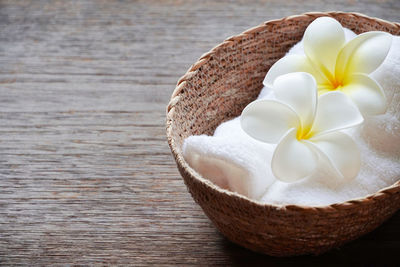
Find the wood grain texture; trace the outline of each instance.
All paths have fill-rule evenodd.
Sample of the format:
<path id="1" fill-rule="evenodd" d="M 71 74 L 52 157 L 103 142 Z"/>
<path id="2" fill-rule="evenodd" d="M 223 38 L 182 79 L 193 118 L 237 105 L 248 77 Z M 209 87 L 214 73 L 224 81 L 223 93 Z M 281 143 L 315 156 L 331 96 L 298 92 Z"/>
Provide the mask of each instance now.
<path id="1" fill-rule="evenodd" d="M 93 265 L 100 264 L 163 265 L 267 265 L 363 263 L 382 263 L 397 259 L 400 245 L 400 213 L 372 233 L 341 248 L 318 257 L 303 257 L 280 259 L 254 253 L 233 244 L 220 235 L 189 195 L 178 172 L 166 142 L 165 131 L 165 109 L 177 80 L 198 57 L 226 38 L 267 20 L 310 11 L 342 10 L 359 12 L 391 21 L 400 21 L 400 2 L 396 0 L 364 1 L 295 1 L 220 1 L 0 1 L 0 265 Z"/>

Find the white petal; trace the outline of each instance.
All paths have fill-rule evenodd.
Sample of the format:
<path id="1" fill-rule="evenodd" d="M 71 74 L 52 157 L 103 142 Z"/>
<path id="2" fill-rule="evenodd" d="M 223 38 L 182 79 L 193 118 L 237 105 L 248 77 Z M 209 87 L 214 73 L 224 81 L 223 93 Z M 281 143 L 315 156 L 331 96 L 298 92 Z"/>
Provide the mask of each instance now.
<path id="1" fill-rule="evenodd" d="M 348 96 L 341 92 L 335 91 L 324 94 L 318 98 L 318 105 L 315 118 L 313 127 L 311 131 L 315 134 L 313 136 L 325 134 L 329 132 L 337 131 L 343 129 L 355 126 L 360 124 L 363 122 L 363 118 L 357 107 Z"/>
<path id="2" fill-rule="evenodd" d="M 340 52 L 337 61 L 335 73 L 336 73 L 336 77 L 343 77 L 356 72 L 369 74 L 379 67 L 386 57 L 390 49 L 392 41 L 392 36 L 387 33 L 374 31 L 376 32 L 367 32 L 359 35 L 344 46 Z"/>
<path id="3" fill-rule="evenodd" d="M 357 146 L 354 141 L 351 137 L 343 133 L 339 132 L 334 132 L 321 136 L 312 138 L 308 141 L 313 147 L 319 151 L 322 158 L 328 161 L 341 178 L 350 179 L 356 177 L 360 169 L 361 161 L 360 157 L 360 153 Z"/>
<path id="4" fill-rule="evenodd" d="M 296 139 L 296 129 L 293 128 L 281 139 L 274 152 L 271 164 L 272 171 L 276 178 L 282 181 L 287 182 L 293 182 L 299 180 L 308 176 L 313 172 L 316 166 L 317 162 L 317 157 L 314 151 L 307 144 Z"/>
<path id="5" fill-rule="evenodd" d="M 314 76 L 318 83 L 322 83 L 326 82 L 325 77 L 316 71 L 312 66 L 308 58 L 304 55 L 287 55 L 282 58 L 272 65 L 265 77 L 263 84 L 268 87 L 272 87 L 273 83 L 278 76 L 294 72 L 305 72 L 309 73 Z"/>
<path id="6" fill-rule="evenodd" d="M 301 123 L 303 127 L 311 125 L 314 119 L 316 106 L 317 102 L 317 91 L 316 82 L 314 78 L 310 74 L 302 72 L 296 72 L 280 76 L 276 79 L 273 85 L 273 90 L 275 94 L 276 99 L 288 105 L 297 113 L 300 118 Z"/>
<path id="7" fill-rule="evenodd" d="M 297 128 L 301 125 L 299 119 L 296 113 L 288 106 L 282 103 L 272 100 L 259 100 L 251 103 L 243 110 L 241 117 L 241 127 L 247 134 L 256 139 L 268 143 L 277 143 L 284 134 L 291 128 Z"/>
<path id="8" fill-rule="evenodd" d="M 345 43 L 345 36 L 343 28 L 339 22 L 332 18 L 326 17 L 321 17 L 314 20 L 307 28 L 304 34 L 304 49 L 307 56 L 318 68 L 322 69 L 325 75 L 334 74 L 337 55 Z"/>
<path id="9" fill-rule="evenodd" d="M 385 113 L 387 106 L 387 102 L 385 94 L 383 90 L 379 84 L 374 80 L 370 77 L 364 74 L 354 74 L 345 81 L 345 85 L 341 90 L 349 96 L 358 107 L 361 113 L 365 115 L 376 115 Z"/>

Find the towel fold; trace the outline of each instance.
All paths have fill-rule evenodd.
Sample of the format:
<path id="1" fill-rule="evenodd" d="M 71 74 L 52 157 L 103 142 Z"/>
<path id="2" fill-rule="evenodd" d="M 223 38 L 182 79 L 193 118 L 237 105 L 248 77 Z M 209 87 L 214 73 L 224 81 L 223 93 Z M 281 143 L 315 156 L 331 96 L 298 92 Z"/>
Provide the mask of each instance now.
<path id="1" fill-rule="evenodd" d="M 185 139 L 183 146 L 183 154 L 189 165 L 201 175 L 220 187 L 241 194 L 257 201 L 274 204 L 293 204 L 319 206 L 342 202 L 352 199 L 364 197 L 392 184 L 400 179 L 400 37 L 394 37 L 391 48 L 387 57 L 383 63 L 371 76 L 379 82 L 385 91 L 388 101 L 388 108 L 385 114 L 365 118 L 365 123 L 360 127 L 348 133 L 354 138 L 361 152 L 361 168 L 357 177 L 349 181 L 340 181 L 328 165 L 321 161 L 317 170 L 312 176 L 294 183 L 286 183 L 276 180 L 271 171 L 271 158 L 276 145 L 272 145 L 260 142 L 248 136 L 240 127 L 240 116 L 219 125 L 212 136 L 191 136 Z M 304 54 L 302 42 L 298 42 L 287 54 Z M 270 89 L 265 87 L 260 93 L 258 99 L 270 99 L 274 97 Z M 345 29 L 346 40 L 350 40 L 356 36 L 352 31 Z"/>

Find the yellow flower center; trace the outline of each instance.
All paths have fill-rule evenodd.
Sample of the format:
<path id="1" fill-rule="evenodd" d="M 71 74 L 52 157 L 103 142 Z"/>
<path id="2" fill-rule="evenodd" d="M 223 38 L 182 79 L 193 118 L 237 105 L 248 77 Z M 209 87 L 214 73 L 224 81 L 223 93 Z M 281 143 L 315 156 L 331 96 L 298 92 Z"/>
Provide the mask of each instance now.
<path id="1" fill-rule="evenodd" d="M 328 80 L 326 83 L 318 85 L 318 95 L 321 96 L 321 95 L 331 91 L 340 90 L 341 90 L 344 85 L 344 77 L 338 76 L 333 75 L 329 73 L 325 73 L 326 76 Z"/>
<path id="2" fill-rule="evenodd" d="M 297 140 L 309 139 L 310 138 L 314 135 L 314 131 L 311 131 L 312 125 L 307 125 L 304 127 L 299 127 L 297 130 L 296 136 Z"/>
<path id="3" fill-rule="evenodd" d="M 336 90 L 340 89 L 343 85 L 344 78 L 346 78 L 342 76 L 344 75 L 335 75 L 335 73 L 333 73 L 333 74 L 326 70 L 324 70 L 324 73 L 327 78 L 329 81 L 329 83 L 327 87 L 330 89 L 328 90 Z"/>
<path id="4" fill-rule="evenodd" d="M 340 89 L 343 85 L 343 83 L 341 79 L 337 79 L 335 76 L 332 82 L 331 80 L 331 90 L 336 90 Z"/>

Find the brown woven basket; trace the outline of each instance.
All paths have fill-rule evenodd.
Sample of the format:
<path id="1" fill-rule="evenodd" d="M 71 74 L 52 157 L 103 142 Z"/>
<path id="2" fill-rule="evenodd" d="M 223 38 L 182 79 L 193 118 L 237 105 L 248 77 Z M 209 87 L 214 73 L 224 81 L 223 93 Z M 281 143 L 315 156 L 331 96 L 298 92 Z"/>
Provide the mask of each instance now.
<path id="1" fill-rule="evenodd" d="M 256 98 L 263 86 L 262 82 L 265 75 L 272 64 L 283 56 L 295 44 L 300 41 L 307 26 L 316 18 L 322 16 L 332 16 L 344 26 L 358 33 L 374 30 L 386 31 L 394 35 L 400 35 L 400 24 L 369 17 L 355 13 L 331 12 L 328 13 L 309 13 L 266 22 L 258 26 L 226 40 L 201 57 L 178 82 L 167 108 L 167 132 L 168 142 L 176 161 L 179 170 L 192 196 L 219 230 L 223 234 L 232 241 L 249 249 L 271 255 L 280 256 L 307 254 L 319 254 L 354 239 L 373 230 L 397 211 L 400 207 L 400 181 L 374 194 L 363 198 L 321 207 L 289 205 L 281 206 L 258 203 L 243 196 L 222 189 L 200 176 L 183 158 L 181 149 L 183 140 L 190 135 L 211 134 L 220 123 L 239 115 L 244 107 Z"/>

